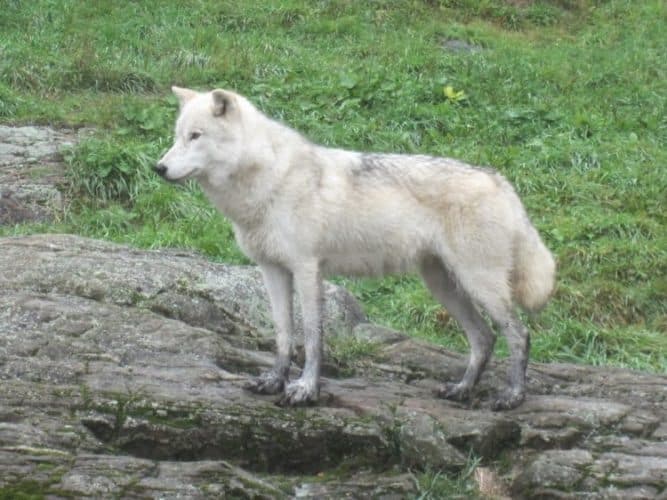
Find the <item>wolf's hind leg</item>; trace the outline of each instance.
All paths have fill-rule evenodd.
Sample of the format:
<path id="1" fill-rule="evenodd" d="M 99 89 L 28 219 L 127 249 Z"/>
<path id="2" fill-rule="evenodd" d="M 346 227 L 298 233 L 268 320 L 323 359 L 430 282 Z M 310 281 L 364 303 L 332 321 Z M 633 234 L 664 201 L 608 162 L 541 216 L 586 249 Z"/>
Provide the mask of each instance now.
<path id="1" fill-rule="evenodd" d="M 484 284 L 475 290 L 476 296 L 475 298 L 479 305 L 489 316 L 495 325 L 506 337 L 510 353 L 510 364 L 508 376 L 509 387 L 500 394 L 490 407 L 495 410 L 506 410 L 516 408 L 525 400 L 525 383 L 530 344 L 530 340 L 528 331 L 519 318 L 509 297 L 499 292 L 500 286 L 492 287 L 491 283 L 500 283 L 500 280 L 490 280 L 485 283 L 483 278 L 478 276 L 478 283 Z"/>
<path id="2" fill-rule="evenodd" d="M 510 310 L 505 318 L 502 318 L 502 322 L 496 321 L 506 338 L 508 343 L 510 354 L 510 364 L 508 376 L 509 387 L 499 395 L 492 405 L 492 410 L 506 410 L 518 407 L 525 400 L 525 394 L 526 374 L 530 345 L 530 337 L 527 329 L 515 312 Z"/>
<path id="3" fill-rule="evenodd" d="M 492 353 L 495 340 L 495 335 L 467 294 L 438 258 L 430 257 L 422 261 L 420 271 L 425 283 L 432 294 L 447 310 L 457 321 L 465 333 L 471 348 L 469 361 L 465 372 L 460 382 L 447 384 L 437 393 L 443 398 L 455 400 L 464 400 L 468 398 L 471 390 L 477 382 L 487 363 Z"/>
<path id="4" fill-rule="evenodd" d="M 281 266 L 270 264 L 264 264 L 260 266 L 270 301 L 276 334 L 276 355 L 273 367 L 248 383 L 245 388 L 258 394 L 277 394 L 282 392 L 288 380 L 288 374 L 290 365 L 292 346 L 293 318 L 292 311 L 293 278 L 291 272 Z"/>

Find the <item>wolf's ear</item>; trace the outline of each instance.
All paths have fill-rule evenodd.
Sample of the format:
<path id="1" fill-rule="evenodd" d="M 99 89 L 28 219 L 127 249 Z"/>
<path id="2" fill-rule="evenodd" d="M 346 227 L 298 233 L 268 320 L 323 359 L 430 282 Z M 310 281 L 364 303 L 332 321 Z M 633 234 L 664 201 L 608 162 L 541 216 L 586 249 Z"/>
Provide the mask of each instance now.
<path id="1" fill-rule="evenodd" d="M 232 94 L 224 90 L 220 89 L 212 90 L 213 108 L 213 116 L 222 116 L 228 113 L 232 105 L 233 98 Z"/>
<path id="2" fill-rule="evenodd" d="M 181 109 L 187 102 L 198 95 L 198 92 L 188 89 L 175 86 L 172 86 L 171 89 L 175 96 L 178 98 Z"/>

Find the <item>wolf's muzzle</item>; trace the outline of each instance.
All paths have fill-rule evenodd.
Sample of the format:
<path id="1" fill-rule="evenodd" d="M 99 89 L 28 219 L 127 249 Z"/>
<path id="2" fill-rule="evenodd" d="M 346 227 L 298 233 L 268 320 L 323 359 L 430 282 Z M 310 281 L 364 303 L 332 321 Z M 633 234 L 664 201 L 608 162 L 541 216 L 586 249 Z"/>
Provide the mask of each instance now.
<path id="1" fill-rule="evenodd" d="M 167 166 L 161 163 L 158 163 L 154 168 L 155 172 L 162 177 L 165 177 L 167 170 Z"/>

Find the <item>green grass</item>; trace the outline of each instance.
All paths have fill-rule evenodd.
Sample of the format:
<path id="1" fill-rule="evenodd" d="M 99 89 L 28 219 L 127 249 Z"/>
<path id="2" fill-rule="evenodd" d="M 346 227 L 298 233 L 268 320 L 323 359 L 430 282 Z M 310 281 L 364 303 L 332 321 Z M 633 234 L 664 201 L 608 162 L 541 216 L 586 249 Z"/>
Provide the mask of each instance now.
<path id="1" fill-rule="evenodd" d="M 453 498 L 468 499 L 487 498 L 479 491 L 479 487 L 473 475 L 480 462 L 480 458 L 470 455 L 463 469 L 457 473 L 429 470 L 424 471 L 415 475 L 416 483 L 418 491 L 417 500 L 436 500 L 448 498 Z"/>
<path id="2" fill-rule="evenodd" d="M 97 127 L 98 133 L 67 154 L 72 202 L 64 220 L 53 226 L 33 225 L 0 228 L 0 235 L 63 230 L 149 248 L 168 246 L 193 248 L 220 262 L 247 262 L 234 243 L 230 227 L 211 207 L 194 185 L 176 189 L 157 180 L 149 168 L 170 143 L 176 104 L 168 89 L 171 84 L 200 88 L 227 87 L 239 90 L 269 114 L 284 120 L 320 143 L 355 149 L 445 155 L 497 168 L 515 184 L 533 219 L 559 261 L 558 290 L 542 316 L 527 319 L 534 334 L 532 359 L 614 365 L 667 372 L 667 59 L 667 8 L 661 0 L 571 0 L 523 2 L 523 7 L 499 0 L 326 1 L 236 2 L 224 0 L 137 2 L 42 0 L 6 0 L 0 10 L 0 122 Z M 460 331 L 413 276 L 378 280 L 339 280 L 360 297 L 371 319 L 456 349 L 466 348 Z M 464 40 L 479 50 L 458 52 L 442 49 L 448 39 Z"/>

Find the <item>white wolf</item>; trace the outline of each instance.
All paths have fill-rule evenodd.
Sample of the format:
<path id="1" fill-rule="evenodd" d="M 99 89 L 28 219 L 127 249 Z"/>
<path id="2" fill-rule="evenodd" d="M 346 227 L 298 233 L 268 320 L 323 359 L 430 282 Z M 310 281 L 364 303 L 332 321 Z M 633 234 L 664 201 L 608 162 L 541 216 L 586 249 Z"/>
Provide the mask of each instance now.
<path id="1" fill-rule="evenodd" d="M 485 312 L 496 327 L 507 337 L 510 353 L 509 386 L 492 404 L 493 409 L 513 409 L 524 400 L 529 334 L 515 312 L 515 302 L 528 310 L 537 310 L 546 303 L 554 287 L 555 261 L 530 221 L 514 189 L 501 175 L 490 169 L 474 167 L 452 159 L 416 155 L 368 154 L 318 146 L 288 127 L 262 114 L 245 97 L 220 88 L 206 93 L 172 87 L 180 102 L 174 144 L 154 168 L 166 180 L 196 179 L 212 202 L 232 222 L 239 247 L 260 266 L 270 300 L 276 330 L 277 350 L 274 367 L 247 386 L 256 393 L 282 394 L 282 403 L 293 405 L 312 403 L 318 400 L 321 357 L 323 276 L 330 274 L 377 275 L 418 270 L 428 288 L 464 329 L 472 352 L 461 382 L 447 384 L 438 392 L 441 397 L 460 400 L 467 398 L 492 353 L 495 335 L 481 313 Z M 295 288 L 302 308 L 306 362 L 300 379 L 288 381 L 293 332 L 292 295 Z"/>

